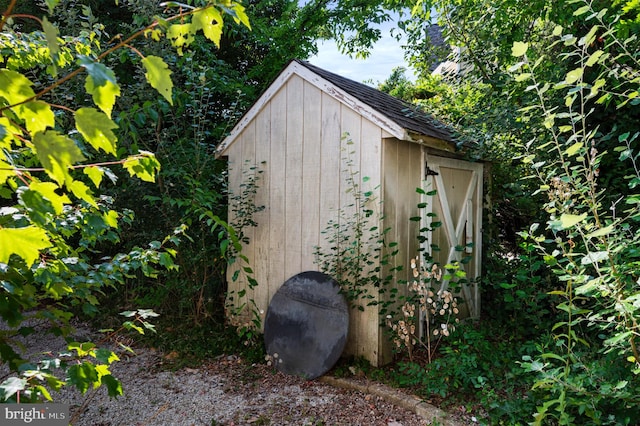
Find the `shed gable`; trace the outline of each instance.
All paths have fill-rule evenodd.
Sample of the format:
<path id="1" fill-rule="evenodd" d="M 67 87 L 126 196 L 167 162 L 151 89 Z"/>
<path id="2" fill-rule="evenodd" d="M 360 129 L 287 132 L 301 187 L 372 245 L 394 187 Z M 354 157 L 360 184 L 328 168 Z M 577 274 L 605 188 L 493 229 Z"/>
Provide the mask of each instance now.
<path id="1" fill-rule="evenodd" d="M 217 149 L 217 156 L 226 155 L 227 150 L 243 130 L 275 95 L 282 87 L 286 86 L 293 76 L 297 76 L 330 96 L 381 128 L 385 133 L 384 137 L 393 137 L 397 139 L 424 143 L 426 138 L 439 142 L 437 149 L 455 150 L 454 138 L 445 125 L 410 104 L 406 103 L 376 89 L 327 71 L 303 61 L 293 60 L 278 76 L 275 80 L 245 114 Z"/>

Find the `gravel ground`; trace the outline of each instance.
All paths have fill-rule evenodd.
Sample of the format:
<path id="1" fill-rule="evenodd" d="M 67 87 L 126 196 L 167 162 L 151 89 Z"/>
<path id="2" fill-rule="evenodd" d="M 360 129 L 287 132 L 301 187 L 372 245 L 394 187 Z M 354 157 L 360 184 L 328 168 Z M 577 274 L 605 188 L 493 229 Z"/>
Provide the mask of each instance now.
<path id="1" fill-rule="evenodd" d="M 71 424 L 81 426 L 128 426 L 159 425 L 176 426 L 209 425 L 371 425 L 398 426 L 426 425 L 431 423 L 413 409 L 403 408 L 399 400 L 405 396 L 397 390 L 390 390 L 393 394 L 389 397 L 384 389 L 377 384 L 374 393 L 362 392 L 363 386 L 333 386 L 321 380 L 307 381 L 300 378 L 285 375 L 264 364 L 250 365 L 234 355 L 220 357 L 204 364 L 199 369 L 183 368 L 177 371 L 168 371 L 163 367 L 174 354 L 165 355 L 148 348 L 137 348 L 135 357 L 120 352 L 121 360 L 112 366 L 112 374 L 122 382 L 124 395 L 115 399 L 107 397 L 106 389 L 91 390 L 84 395 L 72 389 L 52 394 L 55 401 L 70 404 Z M 65 342 L 46 333 L 46 324 L 34 321 L 33 325 L 38 331 L 24 339 L 25 353 L 36 359 L 37 355 L 46 350 L 64 350 Z M 79 341 L 90 340 L 92 332 L 85 325 L 78 324 L 74 338 Z M 6 366 L 0 366 L 0 382 L 7 378 Z M 442 422 L 438 424 L 463 424 L 450 422 Z M 410 395 L 406 395 L 408 402 L 413 399 Z"/>

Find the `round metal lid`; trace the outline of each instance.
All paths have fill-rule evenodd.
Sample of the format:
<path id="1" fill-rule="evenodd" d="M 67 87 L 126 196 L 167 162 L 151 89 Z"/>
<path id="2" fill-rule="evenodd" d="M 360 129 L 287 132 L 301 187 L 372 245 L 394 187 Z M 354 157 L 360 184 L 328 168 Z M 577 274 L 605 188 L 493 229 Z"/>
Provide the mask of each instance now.
<path id="1" fill-rule="evenodd" d="M 314 379 L 324 374 L 333 367 L 341 355 L 346 343 L 349 322 L 348 307 L 345 297 L 341 294 L 338 283 L 326 274 L 314 271 L 307 271 L 294 276 L 285 282 L 273 297 L 267 311 L 264 327 L 264 337 L 267 354 L 271 356 L 277 369 L 287 374 L 301 376 L 308 379 Z"/>

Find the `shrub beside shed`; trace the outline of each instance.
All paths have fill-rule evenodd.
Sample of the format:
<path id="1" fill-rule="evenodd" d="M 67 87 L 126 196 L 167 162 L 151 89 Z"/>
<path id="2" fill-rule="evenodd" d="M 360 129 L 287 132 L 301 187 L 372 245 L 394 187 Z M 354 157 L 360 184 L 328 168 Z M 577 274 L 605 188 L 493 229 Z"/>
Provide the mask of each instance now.
<path id="1" fill-rule="evenodd" d="M 348 139 L 352 168 L 359 177 L 368 177 L 368 184 L 378 200 L 383 229 L 390 228 L 387 239 L 398 243 L 398 254 L 393 260 L 404 266 L 402 279 L 409 279 L 411 259 L 419 253 L 418 231 L 420 226 L 429 226 L 432 220 L 442 222 L 423 244 L 426 250 L 439 247 L 433 255 L 441 265 L 467 256 L 471 260 L 463 266 L 470 281 L 480 276 L 483 175 L 483 163 L 464 161 L 447 129 L 431 117 L 378 90 L 327 71 L 303 61 L 295 60 L 288 64 L 264 93 L 246 113 L 219 147 L 217 154 L 228 158 L 230 192 L 239 194 L 248 177 L 260 170 L 254 202 L 265 209 L 253 215 L 257 226 L 245 229 L 249 242 L 243 249 L 258 285 L 251 289 L 242 273 L 235 282 L 232 278 L 240 264 L 230 265 L 228 272 L 229 289 L 236 307 L 253 304 L 264 316 L 272 296 L 287 279 L 303 271 L 318 270 L 314 255 L 316 246 L 329 247 L 324 231 L 332 220 L 337 220 L 340 209 L 348 209 L 354 197 L 346 192 L 345 145 Z M 346 351 L 350 354 L 364 357 L 374 365 L 382 365 L 390 360 L 391 350 L 385 331 L 380 327 L 379 306 L 367 306 L 364 311 L 352 310 Z M 462 294 L 470 316 L 479 316 L 480 300 L 477 285 L 464 286 Z M 418 186 L 437 194 L 426 199 L 415 191 Z M 409 219 L 420 215 L 424 216 L 421 225 Z M 427 209 L 418 209 L 420 202 L 427 202 Z"/>

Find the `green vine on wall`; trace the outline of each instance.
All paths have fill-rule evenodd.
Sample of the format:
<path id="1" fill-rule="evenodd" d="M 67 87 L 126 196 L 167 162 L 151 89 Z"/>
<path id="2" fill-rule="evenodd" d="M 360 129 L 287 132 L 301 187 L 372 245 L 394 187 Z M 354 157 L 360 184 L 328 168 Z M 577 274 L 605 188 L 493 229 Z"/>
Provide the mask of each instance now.
<path id="1" fill-rule="evenodd" d="M 382 315 L 386 315 L 387 309 L 392 304 L 379 300 L 379 295 L 395 298 L 397 291 L 393 286 L 395 274 L 402 269 L 402 265 L 393 265 L 393 259 L 398 254 L 397 242 L 387 242 L 387 235 L 390 229 L 382 229 L 383 217 L 380 211 L 380 203 L 375 194 L 376 189 L 364 190 L 361 185 L 369 182 L 369 177 L 359 177 L 359 171 L 355 169 L 353 158 L 355 153 L 352 149 L 353 141 L 349 139 L 348 134 L 343 136 L 344 147 L 342 160 L 346 186 L 345 193 L 350 199 L 343 207 L 337 210 L 336 219 L 331 219 L 322 233 L 325 237 L 327 243 L 314 249 L 315 260 L 321 271 L 334 278 L 340 284 L 342 291 L 351 307 L 363 311 L 366 306 L 383 303 Z"/>
<path id="2" fill-rule="evenodd" d="M 255 198 L 259 188 L 261 175 L 264 171 L 257 166 L 251 166 L 247 160 L 242 170 L 243 178 L 239 186 L 239 193 L 229 193 L 229 202 L 231 217 L 229 224 L 213 221 L 222 227 L 218 235 L 229 267 L 236 268 L 230 280 L 234 282 L 241 280 L 247 283 L 246 287 L 237 292 L 228 291 L 226 298 L 226 315 L 230 322 L 236 329 L 238 334 L 244 341 L 246 345 L 255 342 L 262 327 L 263 312 L 259 309 L 254 299 L 246 300 L 247 292 L 259 285 L 254 276 L 254 272 L 246 255 L 242 253 L 243 245 L 250 244 L 250 238 L 246 230 L 257 226 L 254 215 L 264 210 L 266 206 L 257 204 Z"/>

